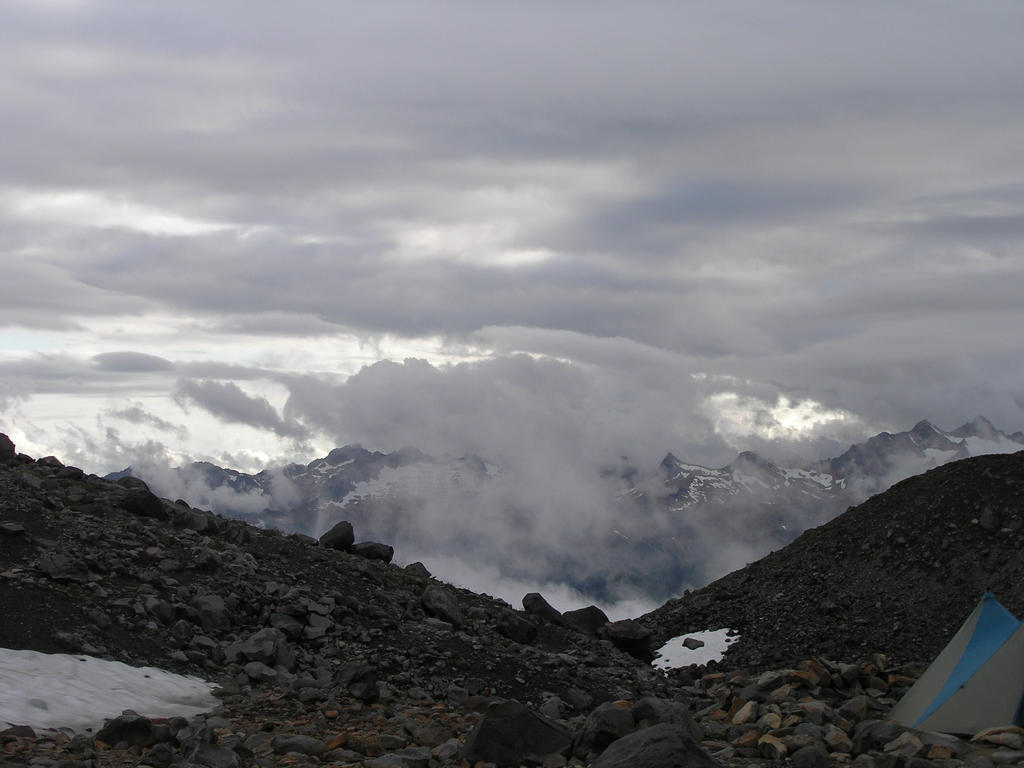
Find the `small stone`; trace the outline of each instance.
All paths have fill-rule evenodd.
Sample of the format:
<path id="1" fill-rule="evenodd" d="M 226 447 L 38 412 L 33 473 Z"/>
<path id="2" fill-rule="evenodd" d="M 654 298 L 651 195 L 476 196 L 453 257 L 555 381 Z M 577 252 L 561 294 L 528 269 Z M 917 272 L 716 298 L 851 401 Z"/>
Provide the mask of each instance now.
<path id="1" fill-rule="evenodd" d="M 246 664 L 243 669 L 248 678 L 256 682 L 273 682 L 277 680 L 279 676 L 276 670 L 261 662 L 254 661 Z"/>
<path id="2" fill-rule="evenodd" d="M 327 751 L 327 745 L 322 741 L 314 737 L 300 734 L 279 734 L 272 739 L 271 745 L 275 754 L 297 753 L 307 755 L 320 755 Z"/>
<path id="3" fill-rule="evenodd" d="M 917 757 L 924 752 L 924 745 L 916 735 L 910 731 L 905 731 L 896 738 L 884 745 L 883 750 L 884 752 L 908 759 L 913 757 Z"/>
<path id="4" fill-rule="evenodd" d="M 852 752 L 852 742 L 848 735 L 841 729 L 831 723 L 824 726 L 824 740 L 831 752 L 848 753 Z"/>
<path id="5" fill-rule="evenodd" d="M 365 761 L 366 768 L 428 768 L 432 757 L 430 749 L 423 747 L 410 747 Z"/>
<path id="6" fill-rule="evenodd" d="M 757 701 L 749 701 L 742 705 L 736 713 L 731 717 L 731 722 L 738 725 L 750 722 L 756 718 L 758 707 Z"/>
<path id="7" fill-rule="evenodd" d="M 1017 764 L 1024 760 L 1024 750 L 1019 750 L 1001 747 L 990 753 L 990 758 L 995 765 L 1002 765 Z"/>
<path id="8" fill-rule="evenodd" d="M 782 740 L 777 737 L 770 734 L 766 734 L 758 740 L 758 750 L 762 757 L 774 761 L 781 760 L 787 755 L 787 749 Z"/>
<path id="9" fill-rule="evenodd" d="M 810 745 L 801 748 L 793 752 L 790 759 L 794 768 L 829 768 L 830 763 L 828 753 L 824 750 L 816 746 Z"/>

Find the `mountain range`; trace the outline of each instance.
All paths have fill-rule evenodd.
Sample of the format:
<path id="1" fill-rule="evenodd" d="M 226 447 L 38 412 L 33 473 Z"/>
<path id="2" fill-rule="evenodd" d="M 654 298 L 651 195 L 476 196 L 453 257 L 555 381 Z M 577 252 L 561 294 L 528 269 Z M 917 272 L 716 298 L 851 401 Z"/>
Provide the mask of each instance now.
<path id="1" fill-rule="evenodd" d="M 384 454 L 353 443 L 306 464 L 289 464 L 250 475 L 201 461 L 172 470 L 136 465 L 108 478 L 131 475 L 144 480 L 156 493 L 266 527 L 318 536 L 340 520 L 348 520 L 375 539 L 389 542 L 443 574 L 457 562 L 456 572 L 493 569 L 516 584 L 568 585 L 589 598 L 607 603 L 636 595 L 659 601 L 705 583 L 790 542 L 804 530 L 820 524 L 900 480 L 957 459 L 1024 450 L 1024 433 L 1005 434 L 981 416 L 947 432 L 924 420 L 906 432 L 878 434 L 835 457 L 798 466 L 780 466 L 753 452 L 744 452 L 725 467 L 711 468 L 684 462 L 669 452 L 656 468 L 635 467 L 625 458 L 617 467 L 595 471 L 594 485 L 603 495 L 581 518 L 559 519 L 557 528 L 545 521 L 559 511 L 523 507 L 516 473 L 476 456 L 436 456 L 411 447 Z"/>

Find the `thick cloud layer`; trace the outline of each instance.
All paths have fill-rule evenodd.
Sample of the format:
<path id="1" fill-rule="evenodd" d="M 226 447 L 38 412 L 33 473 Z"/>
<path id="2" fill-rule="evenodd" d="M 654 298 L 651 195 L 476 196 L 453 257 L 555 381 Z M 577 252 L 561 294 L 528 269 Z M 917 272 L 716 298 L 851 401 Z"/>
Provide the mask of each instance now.
<path id="1" fill-rule="evenodd" d="M 830 455 L 880 429 L 904 429 L 922 418 L 955 425 L 983 413 L 1008 432 L 1024 428 L 1023 356 L 1024 106 L 1024 8 L 1018 3 L 906 5 L 775 0 L 734 4 L 478 3 L 183 3 L 17 0 L 0 9 L 0 125 L 0 427 L 31 453 L 68 455 L 88 469 L 109 471 L 149 456 L 172 462 L 201 457 L 252 471 L 274 461 L 307 460 L 345 442 L 487 455 L 523 473 L 542 496 L 545 473 L 567 478 L 580 494 L 588 472 L 626 455 L 639 463 L 671 451 L 691 461 L 723 465 L 742 447 L 781 457 Z"/>

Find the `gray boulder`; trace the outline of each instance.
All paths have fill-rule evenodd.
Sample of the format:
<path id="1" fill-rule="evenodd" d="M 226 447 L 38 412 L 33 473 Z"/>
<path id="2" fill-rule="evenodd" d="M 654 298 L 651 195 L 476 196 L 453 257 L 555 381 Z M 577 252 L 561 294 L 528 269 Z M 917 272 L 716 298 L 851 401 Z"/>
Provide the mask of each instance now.
<path id="1" fill-rule="evenodd" d="M 124 714 L 107 722 L 95 735 L 95 740 L 113 747 L 122 742 L 126 743 L 131 747 L 147 747 L 151 745 L 157 740 L 154 723 L 148 718 L 134 714 Z"/>
<path id="2" fill-rule="evenodd" d="M 500 768 L 516 768 L 525 762 L 536 763 L 542 762 L 542 758 L 549 755 L 564 755 L 573 741 L 568 731 L 555 723 L 531 711 L 518 701 L 508 700 L 491 704 L 469 734 L 461 755 L 472 764 L 479 761 L 495 763 Z"/>
<path id="3" fill-rule="evenodd" d="M 649 663 L 653 661 L 655 656 L 652 646 L 652 637 L 651 632 L 632 619 L 625 619 L 606 624 L 599 630 L 600 634 L 608 639 L 619 649 L 642 661 Z"/>
<path id="4" fill-rule="evenodd" d="M 648 727 L 652 725 L 665 723 L 674 725 L 682 729 L 684 733 L 696 742 L 700 742 L 704 737 L 704 729 L 690 715 L 687 706 L 681 702 L 649 696 L 640 699 L 632 708 L 632 715 L 638 726 Z"/>
<path id="5" fill-rule="evenodd" d="M 257 631 L 245 639 L 231 644 L 225 651 L 228 661 L 237 661 L 240 657 L 253 661 L 269 664 L 280 663 L 287 654 L 286 636 L 280 629 L 273 627 L 268 627 Z"/>
<path id="6" fill-rule="evenodd" d="M 390 563 L 394 554 L 394 549 L 389 545 L 377 542 L 369 541 L 351 545 L 348 550 L 352 554 L 360 556 L 366 559 L 382 561 L 386 563 Z"/>
<path id="7" fill-rule="evenodd" d="M 353 544 L 355 540 L 353 527 L 349 521 L 341 521 L 336 524 L 319 538 L 320 545 L 329 548 L 345 551 L 349 550 Z"/>
<path id="8" fill-rule="evenodd" d="M 128 492 L 121 501 L 122 509 L 138 516 L 166 520 L 169 516 L 162 500 L 147 489 L 137 488 Z"/>
<path id="9" fill-rule="evenodd" d="M 418 578 L 428 579 L 431 577 L 431 573 L 422 562 L 418 561 L 405 566 L 404 571 L 408 574 Z"/>
<path id="10" fill-rule="evenodd" d="M 537 592 L 525 594 L 522 601 L 525 610 L 529 613 L 534 615 L 548 622 L 556 624 L 561 624 L 562 614 L 553 607 Z"/>
<path id="11" fill-rule="evenodd" d="M 582 634 L 597 635 L 599 629 L 609 622 L 607 615 L 598 607 L 593 605 L 583 608 L 563 613 L 561 618 L 564 625 Z"/>
<path id="12" fill-rule="evenodd" d="M 13 462 L 16 458 L 15 445 L 6 434 L 0 433 L 0 463 L 6 463 Z"/>
<path id="13" fill-rule="evenodd" d="M 421 604 L 428 613 L 456 627 L 461 627 L 464 622 L 462 611 L 455 596 L 451 592 L 436 584 L 432 584 L 427 586 L 421 596 Z"/>
<path id="14" fill-rule="evenodd" d="M 320 755 L 327 751 L 327 745 L 321 740 L 311 736 L 300 734 L 286 734 L 274 736 L 271 742 L 272 750 L 277 754 L 296 753 L 306 755 Z"/>
<path id="15" fill-rule="evenodd" d="M 808 745 L 796 750 L 791 757 L 791 761 L 794 768 L 829 768 L 830 764 L 829 754 L 822 747 L 815 745 Z"/>
<path id="16" fill-rule="evenodd" d="M 227 629 L 230 625 L 230 618 L 224 600 L 217 594 L 204 594 L 196 598 L 193 604 L 198 614 L 199 622 L 204 631 L 208 632 L 220 629 Z"/>
<path id="17" fill-rule="evenodd" d="M 199 741 L 187 754 L 185 764 L 205 766 L 209 768 L 238 768 L 241 764 L 241 760 L 238 754 L 232 750 L 204 741 Z"/>
<path id="18" fill-rule="evenodd" d="M 633 731 L 635 726 L 634 717 L 630 710 L 606 701 L 592 711 L 587 717 L 583 727 L 576 739 L 573 751 L 579 757 L 586 759 L 601 753 L 608 745 Z"/>
<path id="19" fill-rule="evenodd" d="M 47 552 L 40 556 L 37 562 L 37 567 L 49 577 L 55 581 L 84 583 L 89 580 L 89 571 L 85 564 L 62 553 Z"/>
<path id="20" fill-rule="evenodd" d="M 375 667 L 363 661 L 353 660 L 344 664 L 337 673 L 337 682 L 348 688 L 349 695 L 368 704 L 377 701 L 379 697 L 378 679 Z"/>
<path id="21" fill-rule="evenodd" d="M 366 768 L 428 768 L 431 761 L 431 750 L 425 747 L 409 747 L 404 749 L 365 761 Z"/>
<path id="22" fill-rule="evenodd" d="M 591 764 L 591 768 L 720 768 L 719 764 L 710 757 L 697 743 L 682 732 L 678 727 L 668 724 L 659 724 L 632 733 L 614 742 Z"/>
<path id="23" fill-rule="evenodd" d="M 512 610 L 501 610 L 498 615 L 495 625 L 495 630 L 504 636 L 520 644 L 530 644 L 536 638 L 538 631 L 537 627 L 530 621 Z"/>

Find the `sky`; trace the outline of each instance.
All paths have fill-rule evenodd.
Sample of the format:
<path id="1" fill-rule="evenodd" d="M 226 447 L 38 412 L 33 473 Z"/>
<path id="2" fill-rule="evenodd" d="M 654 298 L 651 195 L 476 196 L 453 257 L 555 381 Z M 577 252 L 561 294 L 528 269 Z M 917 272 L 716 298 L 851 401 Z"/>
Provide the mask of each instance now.
<path id="1" fill-rule="evenodd" d="M 104 2 L 100 0 L 8 0 L 0 11 L 0 429 L 31 456 L 54 454 L 93 473 L 113 472 L 145 457 L 173 464 L 200 458 L 249 472 L 283 461 L 308 461 L 348 442 L 386 451 L 410 444 L 433 453 L 475 453 L 538 478 L 556 469 L 577 476 L 620 457 L 655 465 L 668 450 L 691 462 L 722 466 L 743 448 L 809 459 L 836 454 L 872 433 L 907 429 L 921 418 L 950 429 L 982 413 L 1007 433 L 1024 428 L 1024 44 L 1024 6 L 1017 2 L 519 2 Z"/>

